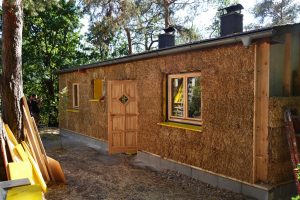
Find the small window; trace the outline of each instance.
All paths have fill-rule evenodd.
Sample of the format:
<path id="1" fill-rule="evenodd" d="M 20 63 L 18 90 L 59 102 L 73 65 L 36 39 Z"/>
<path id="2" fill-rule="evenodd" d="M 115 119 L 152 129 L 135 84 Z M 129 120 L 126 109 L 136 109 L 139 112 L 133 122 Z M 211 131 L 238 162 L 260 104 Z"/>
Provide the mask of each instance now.
<path id="1" fill-rule="evenodd" d="M 74 83 L 72 86 L 72 90 L 73 106 L 74 108 L 78 108 L 79 106 L 79 85 L 78 83 Z"/>
<path id="2" fill-rule="evenodd" d="M 190 74 L 185 74 L 169 75 L 168 80 L 168 117 L 169 121 L 181 122 L 193 124 L 200 124 L 201 120 L 201 96 L 200 77 L 200 73 L 188 73 Z"/>

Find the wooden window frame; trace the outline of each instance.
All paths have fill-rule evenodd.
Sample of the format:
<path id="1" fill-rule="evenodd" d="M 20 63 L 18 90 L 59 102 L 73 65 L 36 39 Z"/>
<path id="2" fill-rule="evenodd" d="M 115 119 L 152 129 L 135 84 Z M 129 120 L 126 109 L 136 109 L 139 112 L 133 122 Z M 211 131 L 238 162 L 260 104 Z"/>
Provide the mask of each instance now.
<path id="1" fill-rule="evenodd" d="M 201 73 L 200 72 L 196 72 L 194 73 L 190 73 L 174 74 L 168 75 L 168 89 L 167 93 L 168 97 L 168 107 L 167 111 L 168 115 L 168 121 L 178 122 L 196 125 L 201 125 L 202 123 L 202 106 L 200 108 L 200 118 L 196 119 L 194 118 L 190 118 L 187 116 L 188 110 L 188 105 L 187 101 L 188 95 L 186 91 L 187 91 L 187 79 L 193 77 L 201 77 Z M 184 110 L 183 117 L 173 116 L 172 115 L 172 79 L 174 79 L 175 78 L 183 78 L 184 96 Z M 200 98 L 201 102 L 201 106 L 202 104 L 202 92 Z M 201 85 L 200 83 L 200 87 L 201 89 Z"/>
<path id="2" fill-rule="evenodd" d="M 73 83 L 72 86 L 72 100 L 73 108 L 79 108 L 79 87 L 79 83 Z M 77 96 L 75 97 L 75 94 L 74 87 L 77 86 Z M 75 99 L 76 97 L 77 99 L 77 103 L 78 105 L 75 105 Z"/>

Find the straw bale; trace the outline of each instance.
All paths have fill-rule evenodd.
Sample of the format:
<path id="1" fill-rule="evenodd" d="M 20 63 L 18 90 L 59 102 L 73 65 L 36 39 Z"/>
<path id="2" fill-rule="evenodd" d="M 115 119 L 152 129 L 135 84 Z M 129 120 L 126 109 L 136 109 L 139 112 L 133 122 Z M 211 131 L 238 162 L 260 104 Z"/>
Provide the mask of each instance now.
<path id="1" fill-rule="evenodd" d="M 300 111 L 300 97 L 272 97 L 270 98 L 269 109 L 269 126 L 272 127 L 282 127 L 284 126 L 283 113 L 285 108 L 290 107 L 298 109 L 299 113 Z"/>
<path id="2" fill-rule="evenodd" d="M 66 81 L 72 82 L 79 81 L 85 90 L 89 91 L 91 81 L 95 78 L 109 80 L 137 80 L 139 100 L 138 108 L 140 114 L 138 120 L 138 149 L 143 150 L 159 155 L 164 158 L 172 159 L 241 180 L 250 182 L 252 174 L 252 151 L 254 82 L 254 47 L 245 48 L 240 44 L 235 44 L 214 48 L 206 49 L 131 62 L 86 70 L 86 73 L 73 72 L 60 75 L 60 89 L 65 85 L 70 86 Z M 201 72 L 202 105 L 203 132 L 196 132 L 156 125 L 163 121 L 163 91 L 162 85 L 164 74 L 176 74 L 186 72 Z M 101 139 L 107 140 L 107 99 L 103 102 L 88 102 L 90 96 L 81 92 L 79 113 L 62 112 L 66 119 L 61 119 L 61 127 L 66 128 Z"/>
<path id="3" fill-rule="evenodd" d="M 286 182 L 284 181 L 292 180 L 293 178 L 293 170 L 291 165 L 291 161 L 290 160 L 286 160 L 286 161 L 279 163 L 272 163 L 274 162 L 269 163 L 269 172 L 272 172 L 272 176 L 271 174 L 268 178 L 269 182 L 274 184 L 279 183 Z"/>
<path id="4" fill-rule="evenodd" d="M 283 114 L 286 107 L 297 108 L 300 112 L 300 97 L 270 97 L 269 106 L 269 126 L 268 131 L 269 129 L 269 169 L 268 167 L 269 173 L 268 178 L 271 183 L 278 183 L 283 181 L 292 180 L 292 169 L 289 149 L 285 131 Z"/>

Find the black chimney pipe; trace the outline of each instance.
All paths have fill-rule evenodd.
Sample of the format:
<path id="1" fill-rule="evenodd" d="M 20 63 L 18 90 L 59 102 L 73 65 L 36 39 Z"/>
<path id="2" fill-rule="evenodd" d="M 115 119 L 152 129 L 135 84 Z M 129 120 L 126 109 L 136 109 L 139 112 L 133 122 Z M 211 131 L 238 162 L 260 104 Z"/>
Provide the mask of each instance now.
<path id="1" fill-rule="evenodd" d="M 220 30 L 221 28 L 221 36 L 224 36 L 236 33 L 243 32 L 243 15 L 241 14 L 241 10 L 245 8 L 240 4 L 237 4 L 218 10 L 222 12 L 220 17 L 221 23 Z"/>
<path id="2" fill-rule="evenodd" d="M 169 47 L 175 46 L 175 34 L 174 36 L 175 28 L 171 26 L 169 27 L 168 27 L 164 29 L 163 29 L 165 33 L 163 34 L 159 34 L 158 38 L 159 42 L 158 40 L 159 45 L 159 49 Z"/>

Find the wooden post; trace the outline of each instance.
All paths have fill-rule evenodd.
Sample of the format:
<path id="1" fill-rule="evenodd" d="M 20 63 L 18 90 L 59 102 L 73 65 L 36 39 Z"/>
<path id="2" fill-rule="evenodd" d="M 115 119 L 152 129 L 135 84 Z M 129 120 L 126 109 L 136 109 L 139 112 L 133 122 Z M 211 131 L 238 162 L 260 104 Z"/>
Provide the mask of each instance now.
<path id="1" fill-rule="evenodd" d="M 167 121 L 167 78 L 168 80 L 167 74 L 164 74 L 163 77 L 163 85 L 162 83 L 163 87 L 162 85 L 163 89 L 162 87 L 163 97 L 162 101 L 163 105 L 163 121 Z"/>
<path id="2" fill-rule="evenodd" d="M 285 43 L 284 56 L 284 60 L 283 79 L 283 95 L 286 96 L 291 96 L 292 94 L 292 74 L 291 57 L 291 53 L 292 39 L 292 35 L 291 33 L 287 33 L 285 37 Z"/>
<path id="3" fill-rule="evenodd" d="M 293 84 L 294 84 L 293 87 L 293 95 L 295 96 L 299 96 L 300 94 L 300 34 L 299 32 L 298 39 L 298 52 L 299 50 L 298 59 L 298 67 L 296 73 L 297 74 L 293 77 L 295 78 Z"/>
<path id="4" fill-rule="evenodd" d="M 253 183 L 260 181 L 267 181 L 268 177 L 268 114 L 269 92 L 269 74 L 270 46 L 267 41 L 260 43 L 256 45 L 255 57 L 256 56 L 255 60 L 254 91 L 254 113 L 253 136 L 253 180 L 252 178 Z"/>

